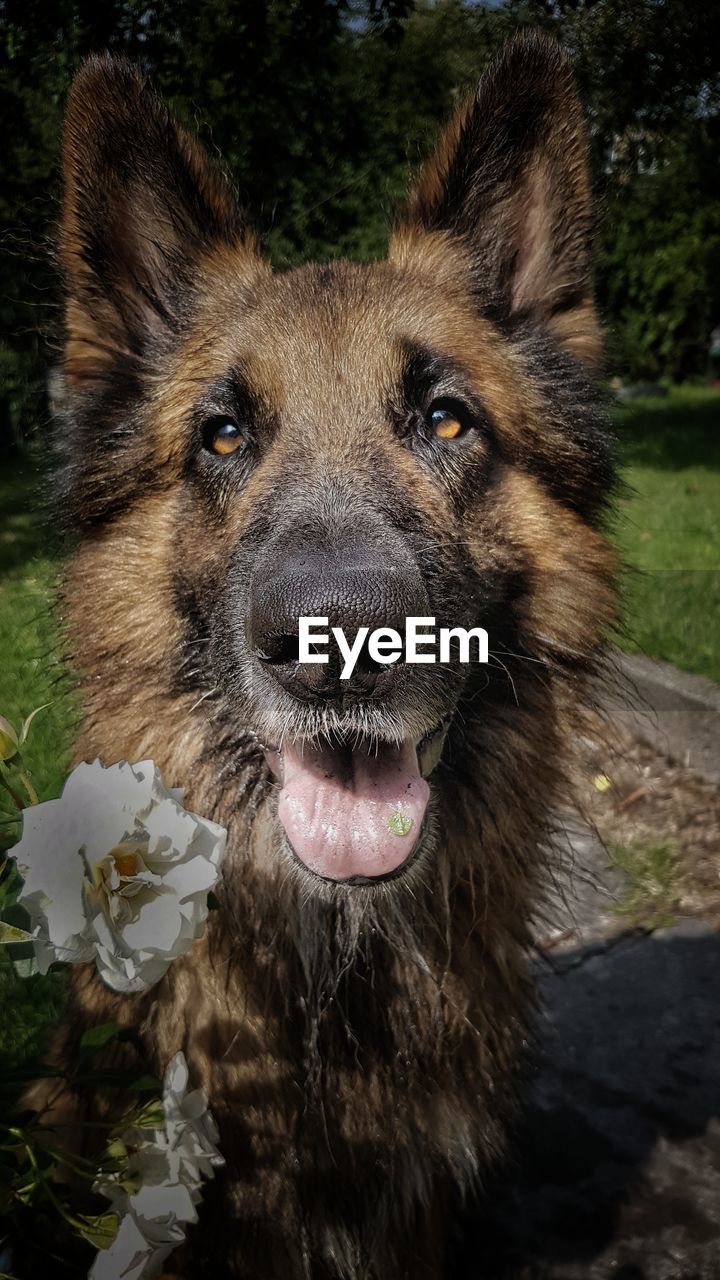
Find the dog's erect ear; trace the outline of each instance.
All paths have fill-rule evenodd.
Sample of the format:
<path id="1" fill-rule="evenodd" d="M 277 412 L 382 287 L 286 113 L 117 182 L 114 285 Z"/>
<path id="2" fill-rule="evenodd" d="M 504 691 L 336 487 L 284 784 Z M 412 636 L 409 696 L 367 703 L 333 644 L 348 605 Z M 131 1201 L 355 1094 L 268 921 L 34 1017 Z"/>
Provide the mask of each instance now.
<path id="1" fill-rule="evenodd" d="M 78 73 L 71 90 L 66 115 L 63 156 L 64 196 L 59 249 L 68 292 L 65 370 L 69 382 L 92 385 L 105 380 L 119 358 L 142 365 L 156 340 L 178 328 L 183 318 L 194 269 L 201 255 L 219 244 L 241 244 L 246 233 L 235 199 L 221 175 L 213 168 L 198 144 L 178 126 L 145 79 L 125 60 L 104 56 L 90 58 Z"/>
<path id="2" fill-rule="evenodd" d="M 456 113 L 414 186 L 391 246 L 391 258 L 419 257 L 427 233 L 443 233 L 463 248 L 479 292 L 504 317 L 525 314 L 547 325 L 558 341 L 578 357 L 593 365 L 600 353 L 599 330 L 593 309 L 589 277 L 591 206 L 583 115 L 570 68 L 558 45 L 548 37 L 532 34 L 514 38 L 490 67 L 476 91 Z"/>

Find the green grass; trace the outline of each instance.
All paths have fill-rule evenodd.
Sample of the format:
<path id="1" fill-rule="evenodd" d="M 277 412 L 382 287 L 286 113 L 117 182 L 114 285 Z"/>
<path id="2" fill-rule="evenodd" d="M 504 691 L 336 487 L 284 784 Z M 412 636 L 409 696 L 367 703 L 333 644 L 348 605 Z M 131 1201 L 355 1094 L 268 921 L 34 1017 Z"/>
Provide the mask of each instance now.
<path id="1" fill-rule="evenodd" d="M 72 710 L 58 660 L 57 633 L 50 613 L 56 564 L 47 549 L 51 541 L 42 518 L 41 481 L 31 460 L 10 466 L 4 465 L 0 479 L 0 650 L 0 712 L 18 728 L 23 718 L 38 706 L 51 704 L 36 717 L 24 756 L 42 799 L 57 794 L 67 767 Z"/>
<path id="2" fill-rule="evenodd" d="M 49 541 L 41 516 L 40 483 L 35 467 L 28 461 L 1 469 L 0 483 L 0 712 L 17 727 L 35 707 L 51 704 L 35 718 L 23 757 L 42 799 L 57 795 L 67 770 L 72 708 L 60 677 L 57 638 L 50 611 L 55 565 L 47 549 Z M 15 1071 L 42 1051 L 47 1029 L 61 1009 L 65 986 L 63 974 L 26 979 L 16 976 L 8 951 L 0 947 L 0 1104 L 8 1102 L 2 1086 L 9 1070 Z M 7 878 L 0 876 L 0 909 L 11 901 Z M 10 835 L 6 828 L 0 835 L 0 850 Z"/>
<path id="3" fill-rule="evenodd" d="M 666 397 L 632 401 L 617 407 L 616 418 L 625 491 L 621 497 L 613 534 L 633 571 L 625 578 L 625 647 L 667 660 L 687 670 L 720 679 L 720 391 L 674 387 Z"/>
<path id="4" fill-rule="evenodd" d="M 628 845 L 609 845 L 608 852 L 612 862 L 623 872 L 625 879 L 625 889 L 614 910 L 624 923 L 636 927 L 651 929 L 666 927 L 672 924 L 677 903 L 677 896 L 675 884 L 677 854 L 670 844 L 651 846 L 632 844 Z"/>

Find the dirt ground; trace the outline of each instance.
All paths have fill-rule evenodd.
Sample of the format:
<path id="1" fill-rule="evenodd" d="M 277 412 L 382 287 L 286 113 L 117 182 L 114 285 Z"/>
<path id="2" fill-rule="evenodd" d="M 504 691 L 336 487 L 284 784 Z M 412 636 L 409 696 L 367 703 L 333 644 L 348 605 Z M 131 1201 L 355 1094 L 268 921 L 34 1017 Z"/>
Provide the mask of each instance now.
<path id="1" fill-rule="evenodd" d="M 585 737 L 581 740 L 574 783 L 582 816 L 596 830 L 610 857 L 636 879 L 618 913 L 618 928 L 630 923 L 652 925 L 658 907 L 671 918 L 698 917 L 720 928 L 720 789 L 707 783 L 690 770 L 674 762 L 617 724 L 611 725 L 597 718 L 589 720 Z M 634 921 L 629 898 L 636 887 Z M 653 883 L 653 873 L 659 873 L 660 883 Z"/>

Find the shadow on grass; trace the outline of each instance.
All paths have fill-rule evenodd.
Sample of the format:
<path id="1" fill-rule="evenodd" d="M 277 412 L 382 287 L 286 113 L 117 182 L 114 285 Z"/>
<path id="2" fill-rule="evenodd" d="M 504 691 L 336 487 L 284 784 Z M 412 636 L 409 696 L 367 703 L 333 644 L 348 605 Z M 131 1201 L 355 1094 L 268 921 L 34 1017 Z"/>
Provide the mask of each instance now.
<path id="1" fill-rule="evenodd" d="M 644 398 L 617 406 L 614 414 L 622 464 L 651 467 L 671 471 L 696 466 L 720 471 L 720 391 L 676 388 L 665 398 Z"/>
<path id="2" fill-rule="evenodd" d="M 30 454 L 12 462 L 4 461 L 0 475 L 0 579 L 27 565 L 37 557 L 49 558 L 53 553 L 52 540 L 46 515 L 47 499 L 47 479 Z"/>
<path id="3" fill-rule="evenodd" d="M 5 948 L 0 953 L 0 995 L 3 1011 L 2 1028 L 0 1032 L 0 1109 L 6 1114 L 22 1092 L 24 1075 L 32 1073 L 32 1062 L 43 1061 L 53 1027 L 60 1017 L 65 1006 L 67 987 L 66 973 L 60 972 L 24 978 L 17 975 Z"/>

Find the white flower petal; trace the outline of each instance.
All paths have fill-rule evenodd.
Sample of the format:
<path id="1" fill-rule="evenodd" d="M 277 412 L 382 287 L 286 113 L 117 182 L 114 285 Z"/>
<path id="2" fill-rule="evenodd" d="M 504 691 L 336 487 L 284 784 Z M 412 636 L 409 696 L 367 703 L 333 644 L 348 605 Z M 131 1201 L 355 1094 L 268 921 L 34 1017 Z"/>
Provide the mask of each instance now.
<path id="1" fill-rule="evenodd" d="M 79 765 L 69 776 L 60 799 L 24 811 L 22 839 L 12 852 L 25 879 L 19 900 L 31 916 L 38 967 L 45 971 L 54 960 L 85 962 L 95 959 L 101 976 L 113 990 L 126 993 L 143 990 L 161 979 L 173 959 L 185 953 L 202 931 L 207 915 L 207 894 L 217 881 L 227 835 L 221 827 L 184 810 L 179 802 L 181 792 L 165 788 L 159 771 L 152 761 L 104 767 L 98 761 Z"/>
<path id="2" fill-rule="evenodd" d="M 104 1195 L 121 1218 L 120 1230 L 113 1247 L 96 1258 L 89 1280 L 146 1280 L 155 1275 L 171 1251 L 183 1241 L 187 1224 L 196 1221 L 202 1178 L 212 1176 L 223 1159 L 215 1144 L 217 1133 L 204 1093 L 199 1088 L 188 1093 L 189 1071 L 184 1055 L 180 1052 L 171 1061 L 166 1070 L 163 1089 L 164 1126 L 154 1129 L 131 1127 L 122 1136 L 122 1142 L 130 1153 L 127 1170 L 121 1177 L 142 1181 L 138 1190 L 130 1194 L 122 1190 L 120 1174 L 106 1175 L 95 1184 L 94 1190 Z"/>
<path id="3" fill-rule="evenodd" d="M 109 1249 L 99 1251 L 89 1273 L 88 1280 L 146 1280 L 157 1272 L 175 1245 L 159 1250 L 148 1242 L 133 1217 L 129 1215 L 122 1218 L 116 1238 Z"/>
<path id="4" fill-rule="evenodd" d="M 169 1186 L 144 1186 L 135 1194 L 129 1197 L 131 1207 L 146 1237 L 156 1243 L 182 1240 L 184 1235 L 183 1229 L 179 1224 L 197 1221 L 197 1212 L 187 1187 L 181 1183 Z"/>
<path id="5" fill-rule="evenodd" d="M 202 894 L 207 895 L 217 882 L 218 876 L 217 869 L 209 859 L 199 856 L 191 856 L 186 860 L 176 864 L 169 869 L 163 878 L 163 883 L 173 889 L 182 900 Z"/>
<path id="6" fill-rule="evenodd" d="M 123 927 L 122 932 L 123 942 L 133 951 L 150 950 L 168 954 L 172 953 L 181 931 L 182 923 L 178 909 L 177 895 L 167 892 L 161 892 L 143 903 L 133 920 Z"/>
<path id="7" fill-rule="evenodd" d="M 144 827 L 148 834 L 151 859 L 156 844 L 159 844 L 162 852 L 163 846 L 172 848 L 174 858 L 184 855 L 195 834 L 196 828 L 196 821 L 193 815 L 184 810 L 172 800 L 166 799 L 156 802 L 144 819 Z"/>
<path id="8" fill-rule="evenodd" d="M 184 1054 L 180 1051 L 171 1060 L 166 1070 L 164 1085 L 165 1097 L 184 1094 L 189 1082 L 189 1071 Z"/>
<path id="9" fill-rule="evenodd" d="M 67 824 L 63 822 L 62 801 L 58 800 L 35 806 L 23 812 L 23 824 L 21 840 L 11 852 L 16 859 L 24 879 L 20 900 L 30 914 L 34 924 L 44 922 L 50 942 L 61 945 L 85 928 L 85 915 L 82 888 L 85 876 L 85 866 L 81 851 L 81 842 L 66 838 Z"/>

